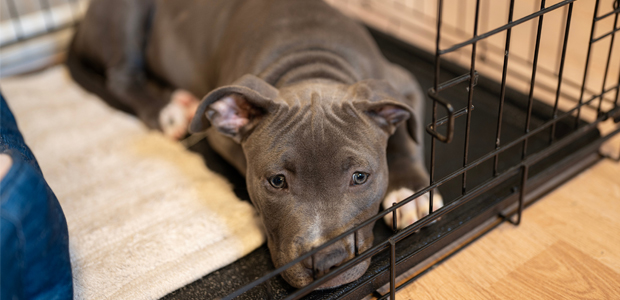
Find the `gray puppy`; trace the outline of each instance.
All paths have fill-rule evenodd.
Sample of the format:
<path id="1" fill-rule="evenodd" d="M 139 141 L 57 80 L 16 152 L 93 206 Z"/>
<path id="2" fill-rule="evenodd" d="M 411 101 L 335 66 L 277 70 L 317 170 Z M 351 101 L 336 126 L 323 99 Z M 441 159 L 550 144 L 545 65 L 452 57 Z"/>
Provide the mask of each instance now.
<path id="1" fill-rule="evenodd" d="M 160 129 L 170 136 L 178 138 L 185 134 L 188 126 L 191 132 L 212 131 L 207 135 L 211 146 L 246 177 L 249 194 L 263 221 L 273 262 L 279 267 L 376 214 L 382 201 L 388 206 L 409 196 L 430 183 L 423 163 L 422 128 L 423 97 L 419 86 L 410 73 L 384 59 L 366 29 L 320 0 L 217 0 L 203 1 L 181 0 L 93 0 L 71 46 L 68 62 L 71 73 L 76 81 L 114 106 L 135 113 L 150 127 Z M 313 261 L 307 260 L 282 273 L 285 280 L 295 287 L 303 287 L 330 270 L 353 258 L 356 246 L 361 253 L 373 245 L 372 225 L 358 232 L 358 239 L 346 238 L 319 252 Z M 403 228 L 428 214 L 428 196 L 424 195 L 399 210 L 399 227 Z M 369 259 L 321 286 L 327 288 L 350 282 L 360 277 L 369 265 Z M 437 209 L 443 205 L 439 195 L 434 202 Z M 194 96 L 207 95 L 200 103 Z"/>

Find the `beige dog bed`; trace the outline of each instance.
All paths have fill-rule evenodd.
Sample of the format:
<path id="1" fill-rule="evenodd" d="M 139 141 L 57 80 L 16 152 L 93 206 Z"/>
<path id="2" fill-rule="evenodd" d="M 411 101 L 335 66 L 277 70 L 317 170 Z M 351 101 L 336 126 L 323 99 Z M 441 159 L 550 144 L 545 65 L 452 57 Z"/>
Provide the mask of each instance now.
<path id="1" fill-rule="evenodd" d="M 136 118 L 110 108 L 95 96 L 87 93 L 70 80 L 64 67 L 56 67 L 33 75 L 2 79 L 0 85 L 9 105 L 13 111 L 25 139 L 37 158 L 47 181 L 57 196 L 65 213 L 69 229 L 71 259 L 74 279 L 75 299 L 156 299 L 242 257 L 263 243 L 264 239 L 256 213 L 251 205 L 236 198 L 229 183 L 223 178 L 207 169 L 201 157 L 186 150 L 180 143 L 169 140 L 158 132 L 150 131 Z"/>

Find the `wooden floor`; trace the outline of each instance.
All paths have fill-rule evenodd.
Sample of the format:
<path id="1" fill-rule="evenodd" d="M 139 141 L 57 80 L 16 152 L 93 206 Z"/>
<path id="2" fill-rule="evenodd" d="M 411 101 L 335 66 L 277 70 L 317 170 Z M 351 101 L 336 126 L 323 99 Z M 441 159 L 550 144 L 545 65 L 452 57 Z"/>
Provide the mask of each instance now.
<path id="1" fill-rule="evenodd" d="M 587 170 L 525 210 L 521 225 L 517 227 L 508 223 L 504 223 L 397 293 L 396 299 L 595 299 L 620 299 L 620 163 L 604 160 Z M 617 156 L 620 139 L 616 138 L 607 148 Z"/>

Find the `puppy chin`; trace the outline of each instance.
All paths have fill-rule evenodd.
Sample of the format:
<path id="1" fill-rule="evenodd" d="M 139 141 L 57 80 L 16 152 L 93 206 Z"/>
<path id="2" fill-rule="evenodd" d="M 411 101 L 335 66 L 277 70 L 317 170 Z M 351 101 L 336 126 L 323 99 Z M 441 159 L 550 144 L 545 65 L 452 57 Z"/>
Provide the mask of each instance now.
<path id="1" fill-rule="evenodd" d="M 365 272 L 370 264 L 371 259 L 368 258 L 355 266 L 319 286 L 316 290 L 334 288 L 354 281 L 361 277 Z M 312 271 L 303 267 L 299 264 L 291 268 L 289 272 L 285 271 L 282 275 L 285 280 L 291 285 L 296 288 L 301 288 L 308 285 L 314 281 Z"/>

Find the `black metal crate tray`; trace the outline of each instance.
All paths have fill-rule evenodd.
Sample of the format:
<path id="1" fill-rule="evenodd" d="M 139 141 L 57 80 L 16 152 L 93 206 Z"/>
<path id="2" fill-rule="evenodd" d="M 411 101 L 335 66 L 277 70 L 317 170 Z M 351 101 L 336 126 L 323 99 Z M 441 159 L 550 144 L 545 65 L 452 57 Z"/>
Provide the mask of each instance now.
<path id="1" fill-rule="evenodd" d="M 428 258 L 489 219 L 498 215 L 516 202 L 521 177 L 518 172 L 504 173 L 505 180 L 494 186 L 490 186 L 474 198 L 449 213 L 437 222 L 397 243 L 396 258 L 398 263 L 397 274 L 403 272 Z M 223 297 L 266 274 L 274 269 L 267 246 L 263 245 L 243 258 L 167 295 L 162 299 L 213 299 Z M 533 165 L 529 168 L 528 191 L 539 187 L 537 196 L 550 190 L 582 169 L 569 166 L 590 156 L 596 150 L 592 145 L 601 137 L 595 129 L 583 135 L 558 151 Z M 494 150 L 500 87 L 498 83 L 480 76 L 474 94 L 469 153 L 469 161 L 473 161 Z M 371 30 L 384 55 L 391 61 L 401 65 L 413 73 L 425 90 L 431 87 L 434 71 L 433 56 L 410 45 L 379 32 Z M 389 282 L 389 253 L 385 251 L 373 257 L 369 270 L 357 281 L 337 288 L 312 292 L 305 299 L 335 299 L 342 298 L 359 299 Z M 462 160 L 464 148 L 465 117 L 456 119 L 453 141 L 449 144 L 437 143 L 436 154 L 436 180 L 464 167 Z M 507 88 L 502 127 L 502 146 L 524 135 L 527 107 L 527 96 Z M 190 149 L 204 155 L 210 169 L 225 176 L 233 183 L 235 193 L 242 199 L 249 199 L 243 178 L 210 148 L 204 140 Z M 244 294 L 242 299 L 280 299 L 295 290 L 278 275 Z M 467 188 L 473 189 L 493 178 L 493 158 L 467 171 Z M 442 97 L 449 100 L 456 110 L 467 107 L 466 82 L 442 92 Z M 499 155 L 499 173 L 520 164 L 522 147 L 520 143 Z M 552 115 L 552 107 L 535 100 L 530 128 L 535 129 L 550 119 Z M 439 187 L 446 205 L 461 195 L 461 175 Z M 549 145 L 550 130 L 544 130 L 529 139 L 527 153 L 536 153 Z M 466 74 L 469 70 L 443 61 L 441 82 Z M 574 131 L 575 118 L 568 117 L 557 123 L 556 138 L 560 139 Z M 375 244 L 386 240 L 393 233 L 381 220 L 375 224 Z M 430 135 L 425 134 L 426 160 L 430 161 Z M 428 100 L 426 107 L 426 117 L 431 116 L 431 106 Z M 424 125 L 431 121 L 425 120 Z"/>

